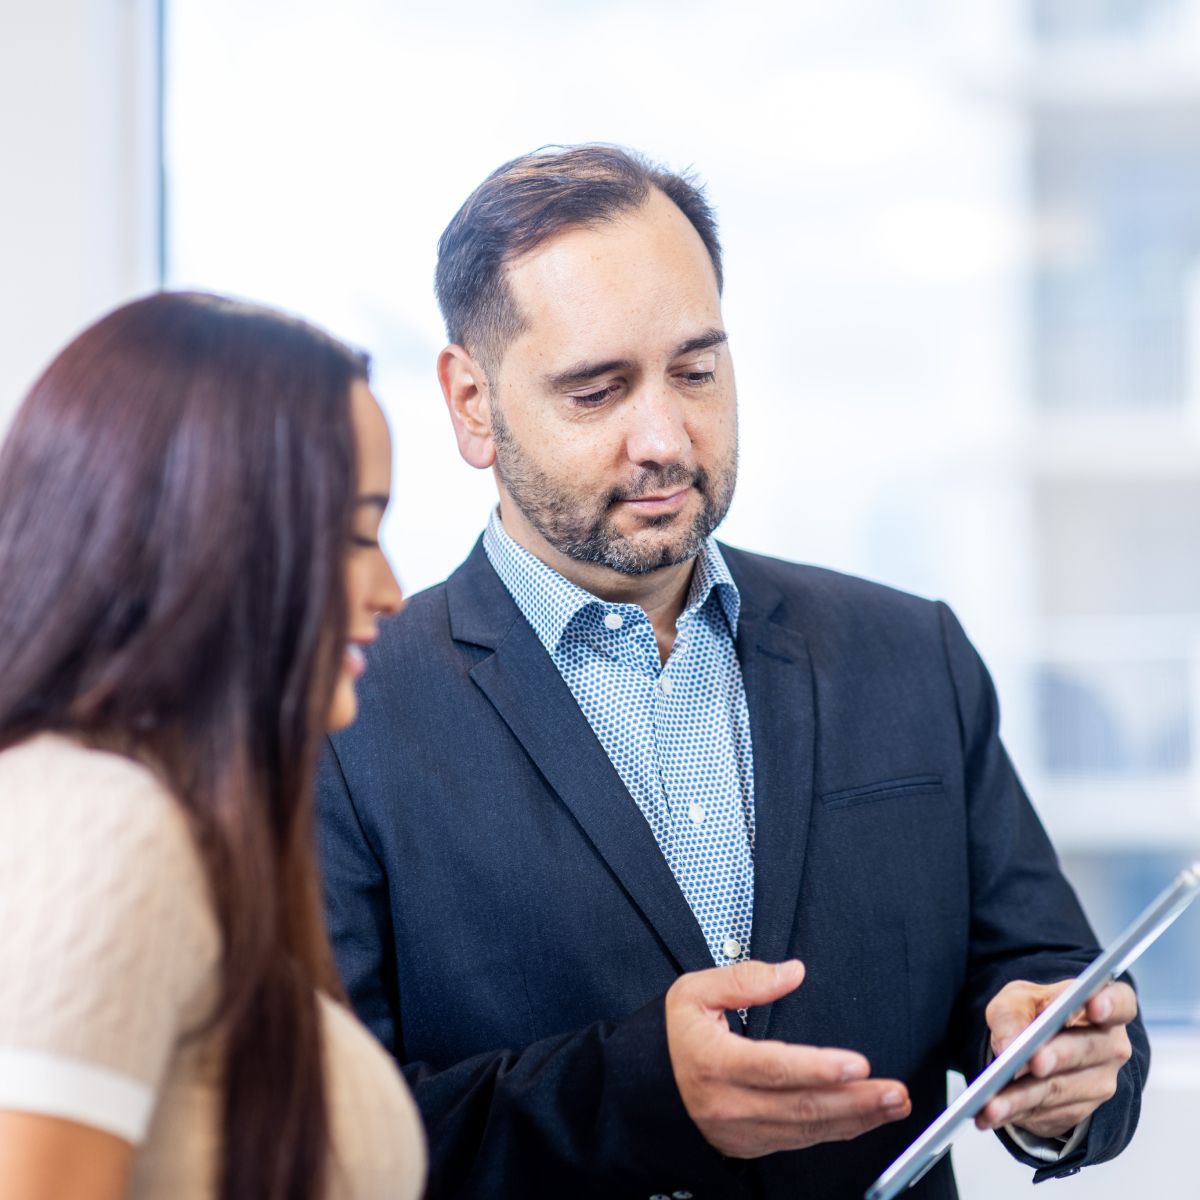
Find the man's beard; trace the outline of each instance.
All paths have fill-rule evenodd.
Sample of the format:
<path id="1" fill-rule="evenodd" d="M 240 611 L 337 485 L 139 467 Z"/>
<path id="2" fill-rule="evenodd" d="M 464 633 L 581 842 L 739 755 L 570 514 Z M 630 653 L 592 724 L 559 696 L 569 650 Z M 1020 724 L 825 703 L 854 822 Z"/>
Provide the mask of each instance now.
<path id="1" fill-rule="evenodd" d="M 569 491 L 555 482 L 533 462 L 517 442 L 498 405 L 493 403 L 491 430 L 496 453 L 496 470 L 510 497 L 527 520 L 554 549 L 577 561 L 601 565 L 627 576 L 641 575 L 695 559 L 708 537 L 724 519 L 732 500 L 737 474 L 737 445 L 711 476 L 704 468 L 691 469 L 680 464 L 638 471 L 625 486 L 596 499 Z M 613 528 L 611 510 L 618 502 L 685 486 L 695 487 L 703 503 L 689 526 L 663 538 L 631 538 Z M 677 514 L 665 514 L 645 519 L 645 529 L 666 528 L 679 519 Z"/>

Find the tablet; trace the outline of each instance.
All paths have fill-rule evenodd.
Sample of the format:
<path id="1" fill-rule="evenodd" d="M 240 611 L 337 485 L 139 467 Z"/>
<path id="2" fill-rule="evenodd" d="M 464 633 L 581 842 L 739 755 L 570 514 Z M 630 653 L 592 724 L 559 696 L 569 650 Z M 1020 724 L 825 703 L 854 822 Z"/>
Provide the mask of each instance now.
<path id="1" fill-rule="evenodd" d="M 918 1181 L 949 1149 L 956 1132 L 964 1121 L 972 1120 L 995 1095 L 1008 1085 L 1040 1048 L 1065 1026 L 1073 1013 L 1106 984 L 1120 975 L 1149 947 L 1200 893 L 1200 861 L 1180 873 L 1175 882 L 1153 901 L 1137 920 L 1068 986 L 1014 1040 L 868 1189 L 865 1200 L 891 1200 Z"/>

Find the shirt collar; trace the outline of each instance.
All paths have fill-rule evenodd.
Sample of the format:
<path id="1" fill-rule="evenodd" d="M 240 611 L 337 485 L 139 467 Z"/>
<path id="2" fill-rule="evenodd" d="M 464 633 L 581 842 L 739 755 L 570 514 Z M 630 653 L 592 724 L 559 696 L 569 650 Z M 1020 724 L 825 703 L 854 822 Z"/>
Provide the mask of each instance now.
<path id="1" fill-rule="evenodd" d="M 554 653 L 575 616 L 590 605 L 597 605 L 606 610 L 617 610 L 621 605 L 606 602 L 570 581 L 513 540 L 506 532 L 495 507 L 491 513 L 483 538 L 484 549 L 493 567 L 548 652 Z M 698 555 L 686 603 L 677 624 L 681 625 L 703 608 L 715 590 L 732 636 L 736 636 L 740 607 L 740 595 L 715 539 L 709 537 Z"/>
<path id="2" fill-rule="evenodd" d="M 740 612 L 740 594 L 715 539 L 709 536 L 697 557 L 689 593 L 681 619 L 703 608 L 712 593 L 716 592 L 727 622 L 731 636 L 736 637 Z"/>

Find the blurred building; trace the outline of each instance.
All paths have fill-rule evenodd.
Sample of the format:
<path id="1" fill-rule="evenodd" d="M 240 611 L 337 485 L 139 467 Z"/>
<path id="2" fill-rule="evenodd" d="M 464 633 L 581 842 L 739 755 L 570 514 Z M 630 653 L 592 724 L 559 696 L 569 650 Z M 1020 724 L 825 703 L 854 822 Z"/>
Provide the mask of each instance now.
<path id="1" fill-rule="evenodd" d="M 1087 4 L 1041 0 L 1031 7 L 1031 51 L 1018 97 L 1029 121 L 1029 201 L 1037 253 L 1030 282 L 1029 323 L 1033 362 L 1031 476 L 1038 660 L 1035 675 L 1040 802 L 1057 827 L 1070 868 L 1098 924 L 1111 933 L 1200 845 L 1200 775 L 1196 764 L 1200 678 L 1200 106 L 1200 12 L 1179 0 L 1115 0 Z M 1195 1022 L 1200 1015 L 1200 923 L 1191 920 L 1138 967 L 1146 1010 L 1157 1022 Z"/>

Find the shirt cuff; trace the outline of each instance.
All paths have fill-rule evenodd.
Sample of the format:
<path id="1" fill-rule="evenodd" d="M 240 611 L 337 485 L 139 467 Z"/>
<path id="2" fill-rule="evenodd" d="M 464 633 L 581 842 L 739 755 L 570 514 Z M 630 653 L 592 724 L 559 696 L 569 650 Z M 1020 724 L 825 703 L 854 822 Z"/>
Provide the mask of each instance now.
<path id="1" fill-rule="evenodd" d="M 141 1082 L 104 1067 L 78 1060 L 18 1047 L 0 1047 L 0 1108 L 66 1119 L 112 1134 L 134 1145 L 140 1144 L 146 1135 L 154 1104 L 153 1090 Z"/>
<path id="2" fill-rule="evenodd" d="M 1013 1125 L 1004 1126 L 1005 1132 L 1022 1151 L 1041 1162 L 1055 1163 L 1073 1153 L 1085 1140 L 1090 1126 L 1091 1118 L 1090 1114 L 1068 1134 L 1061 1137 L 1040 1137 Z"/>

